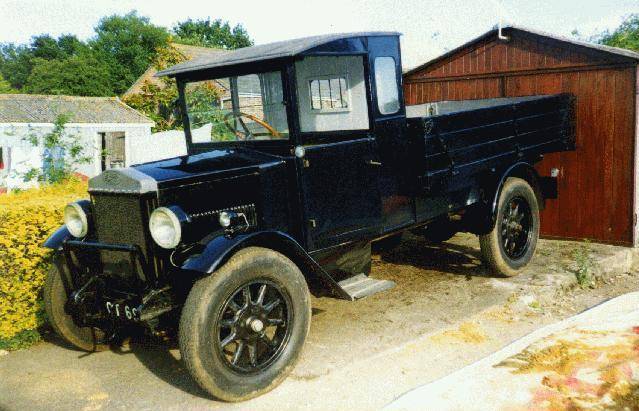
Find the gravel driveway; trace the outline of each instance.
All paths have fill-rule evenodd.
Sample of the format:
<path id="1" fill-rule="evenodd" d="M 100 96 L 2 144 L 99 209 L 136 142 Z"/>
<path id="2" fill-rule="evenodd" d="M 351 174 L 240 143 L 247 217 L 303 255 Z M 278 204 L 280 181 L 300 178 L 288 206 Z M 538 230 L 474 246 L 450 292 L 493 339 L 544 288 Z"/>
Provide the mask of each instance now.
<path id="1" fill-rule="evenodd" d="M 445 374 L 500 347 L 529 331 L 617 293 L 636 287 L 637 280 L 629 268 L 629 250 L 615 247 L 542 240 L 533 263 L 517 278 L 493 278 L 480 263 L 477 239 L 473 236 L 461 234 L 440 246 L 429 245 L 419 237 L 407 235 L 398 249 L 374 257 L 372 276 L 397 282 L 395 289 L 354 302 L 323 298 L 314 299 L 311 332 L 300 362 L 284 384 L 269 394 L 244 404 L 226 404 L 208 399 L 191 379 L 179 360 L 179 351 L 170 343 L 133 341 L 126 347 L 103 353 L 86 354 L 71 350 L 55 339 L 26 350 L 0 357 L 0 409 L 158 409 L 344 409 L 379 408 L 401 393 Z M 585 248 L 593 263 L 593 272 L 599 275 L 599 287 L 593 290 L 575 288 L 575 252 Z"/>

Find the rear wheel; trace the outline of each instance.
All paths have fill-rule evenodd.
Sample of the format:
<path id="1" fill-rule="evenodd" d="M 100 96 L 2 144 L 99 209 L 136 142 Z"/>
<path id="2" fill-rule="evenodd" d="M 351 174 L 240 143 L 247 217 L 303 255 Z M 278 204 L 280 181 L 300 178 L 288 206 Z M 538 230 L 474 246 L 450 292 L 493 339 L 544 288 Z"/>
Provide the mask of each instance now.
<path id="1" fill-rule="evenodd" d="M 513 276 L 533 258 L 539 234 L 539 208 L 536 196 L 530 185 L 523 179 L 511 177 L 506 180 L 500 195 L 495 225 L 490 233 L 479 236 L 482 255 L 485 262 L 493 271 L 504 276 Z"/>
<path id="2" fill-rule="evenodd" d="M 239 252 L 215 273 L 198 281 L 194 286 L 185 303 L 180 320 L 179 341 L 181 353 L 189 371 L 202 388 L 217 398 L 227 401 L 242 401 L 258 396 L 271 390 L 281 383 L 292 370 L 298 359 L 309 330 L 311 314 L 310 294 L 304 277 L 295 264 L 281 254 L 269 249 L 250 247 Z"/>
<path id="3" fill-rule="evenodd" d="M 72 318 L 65 310 L 65 305 L 67 302 L 67 297 L 62 280 L 62 275 L 58 266 L 54 264 L 49 271 L 45 281 L 43 291 L 44 307 L 50 324 L 56 333 L 67 342 L 80 349 L 86 351 L 102 351 L 108 349 L 108 345 L 103 343 L 105 335 L 101 330 L 89 327 L 80 327 L 75 324 Z"/>

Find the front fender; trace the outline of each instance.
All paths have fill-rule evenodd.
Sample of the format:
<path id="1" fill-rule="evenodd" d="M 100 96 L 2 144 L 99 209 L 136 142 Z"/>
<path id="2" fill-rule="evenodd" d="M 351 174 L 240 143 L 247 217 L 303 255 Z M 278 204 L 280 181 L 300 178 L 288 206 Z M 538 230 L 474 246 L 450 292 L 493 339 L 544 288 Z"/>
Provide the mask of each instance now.
<path id="1" fill-rule="evenodd" d="M 59 228 L 43 243 L 43 247 L 55 250 L 60 250 L 64 241 L 72 237 L 65 224 Z"/>
<path id="2" fill-rule="evenodd" d="M 284 255 L 296 264 L 300 269 L 309 283 L 314 283 L 318 281 L 334 295 L 339 298 L 351 299 L 337 283 L 304 249 L 297 241 L 287 234 L 279 231 L 260 231 L 230 237 L 222 235 L 216 237 L 209 241 L 203 248 L 195 249 L 193 255 L 187 257 L 181 265 L 182 269 L 198 273 L 202 276 L 213 273 L 238 251 L 246 247 L 255 246 L 272 249 Z"/>

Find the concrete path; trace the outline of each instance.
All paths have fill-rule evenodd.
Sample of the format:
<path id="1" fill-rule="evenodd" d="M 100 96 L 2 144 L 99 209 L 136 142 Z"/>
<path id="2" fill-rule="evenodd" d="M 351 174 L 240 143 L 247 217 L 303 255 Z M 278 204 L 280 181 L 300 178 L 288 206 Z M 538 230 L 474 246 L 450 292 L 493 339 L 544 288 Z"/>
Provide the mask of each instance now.
<path id="1" fill-rule="evenodd" d="M 538 254 L 533 263 L 518 277 L 510 279 L 495 279 L 480 265 L 477 241 L 473 236 L 459 235 L 443 246 L 433 246 L 414 236 L 407 236 L 398 249 L 374 258 L 372 276 L 396 281 L 397 287 L 387 292 L 354 302 L 323 298 L 313 300 L 313 318 L 311 332 L 300 362 L 287 380 L 273 392 L 247 403 L 227 404 L 209 399 L 190 378 L 179 359 L 179 351 L 173 347 L 140 341 L 118 350 L 87 355 L 70 349 L 56 340 L 0 357 L 0 409 L 12 410 L 33 409 L 240 409 L 363 409 L 380 408 L 406 391 L 447 374 L 494 351 L 534 329 L 572 312 L 581 302 L 559 307 L 557 296 L 572 292 L 579 295 L 590 292 L 575 288 L 575 252 L 585 245 L 568 242 L 541 241 Z M 616 277 L 631 271 L 627 248 L 589 245 L 588 254 L 605 282 L 615 281 L 618 285 L 635 281 L 633 276 Z M 606 297 L 598 294 L 588 304 Z"/>
<path id="2" fill-rule="evenodd" d="M 544 327 L 520 339 L 491 355 L 446 377 L 415 389 L 394 401 L 384 409 L 388 411 L 429 409 L 436 410 L 498 410 L 617 409 L 637 409 L 639 405 L 639 318 L 639 292 L 633 292 L 615 298 L 570 318 Z"/>

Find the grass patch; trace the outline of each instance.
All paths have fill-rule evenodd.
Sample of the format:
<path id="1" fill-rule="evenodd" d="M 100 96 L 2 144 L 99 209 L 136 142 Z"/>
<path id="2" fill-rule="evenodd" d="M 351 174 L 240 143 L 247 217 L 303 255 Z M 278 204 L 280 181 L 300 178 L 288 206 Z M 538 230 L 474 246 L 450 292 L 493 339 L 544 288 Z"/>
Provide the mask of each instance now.
<path id="1" fill-rule="evenodd" d="M 36 330 L 24 330 L 9 338 L 0 338 L 0 349 L 3 350 L 12 351 L 27 348 L 36 343 L 42 340 L 40 333 Z"/>
<path id="2" fill-rule="evenodd" d="M 573 255 L 574 261 L 575 259 L 576 268 L 574 272 L 578 285 L 583 288 L 594 287 L 594 279 L 592 274 L 592 270 L 594 266 L 594 261 L 590 244 L 586 242 L 584 245 L 574 250 Z"/>

